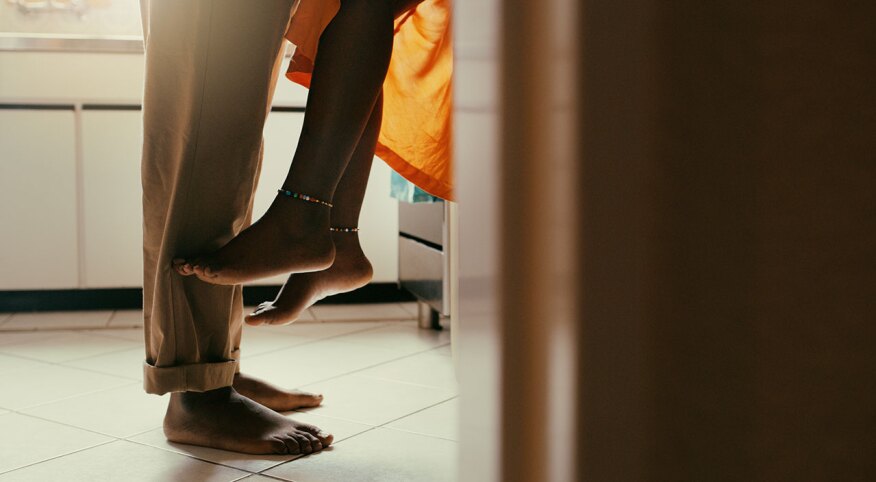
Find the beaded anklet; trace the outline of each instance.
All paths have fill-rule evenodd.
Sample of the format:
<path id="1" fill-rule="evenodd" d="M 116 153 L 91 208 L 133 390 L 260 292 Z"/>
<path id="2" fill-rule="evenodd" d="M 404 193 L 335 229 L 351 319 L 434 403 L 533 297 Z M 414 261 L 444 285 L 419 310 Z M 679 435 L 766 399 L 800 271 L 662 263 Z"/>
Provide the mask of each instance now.
<path id="1" fill-rule="evenodd" d="M 349 233 L 358 232 L 361 230 L 357 227 L 330 227 L 330 231 L 335 232 L 340 232 Z"/>
<path id="2" fill-rule="evenodd" d="M 286 196 L 294 199 L 298 199 L 309 202 L 317 204 L 321 204 L 330 208 L 334 206 L 330 203 L 320 200 L 308 195 L 295 192 L 287 190 L 280 188 L 282 189 L 278 189 L 278 193 L 282 194 Z"/>

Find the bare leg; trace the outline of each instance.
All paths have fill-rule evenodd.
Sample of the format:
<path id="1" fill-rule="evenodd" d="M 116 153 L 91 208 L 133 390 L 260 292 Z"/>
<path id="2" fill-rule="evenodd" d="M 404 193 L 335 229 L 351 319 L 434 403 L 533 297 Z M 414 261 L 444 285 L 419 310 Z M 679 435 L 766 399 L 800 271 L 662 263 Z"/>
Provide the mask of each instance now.
<path id="1" fill-rule="evenodd" d="M 331 202 L 340 179 L 360 140 L 369 120 L 386 74 L 391 54 L 395 5 L 388 1 L 344 0 L 338 13 L 323 33 L 315 66 L 302 134 L 284 188 Z M 263 217 L 215 253 L 191 261 L 176 259 L 174 265 L 182 275 L 195 274 L 204 281 L 217 284 L 235 284 L 282 273 L 316 271 L 328 268 L 332 264 L 335 253 L 329 232 L 330 210 L 322 205 L 278 196 Z"/>
<path id="2" fill-rule="evenodd" d="M 246 321 L 249 325 L 272 324 L 286 324 L 296 321 L 303 311 L 321 299 L 331 295 L 354 290 L 367 284 L 372 278 L 373 270 L 359 243 L 358 232 L 334 232 L 332 236 L 336 249 L 336 256 L 333 264 L 329 269 L 317 272 L 292 274 L 276 297 L 274 301 L 262 303 L 254 313 L 247 316 Z M 331 213 L 331 225 L 335 227 L 357 227 L 382 119 L 382 97 L 379 97 L 367 126 L 337 188 L 334 207 Z"/>

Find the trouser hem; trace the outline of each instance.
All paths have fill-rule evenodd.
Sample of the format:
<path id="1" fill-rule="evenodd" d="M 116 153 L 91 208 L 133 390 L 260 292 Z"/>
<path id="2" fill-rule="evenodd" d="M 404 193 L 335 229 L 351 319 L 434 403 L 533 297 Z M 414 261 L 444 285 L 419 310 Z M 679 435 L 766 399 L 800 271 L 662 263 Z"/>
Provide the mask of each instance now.
<path id="1" fill-rule="evenodd" d="M 144 388 L 147 393 L 161 395 L 171 392 L 202 392 L 231 386 L 237 369 L 237 359 L 219 362 L 193 364 L 168 367 L 156 367 L 144 361 Z"/>

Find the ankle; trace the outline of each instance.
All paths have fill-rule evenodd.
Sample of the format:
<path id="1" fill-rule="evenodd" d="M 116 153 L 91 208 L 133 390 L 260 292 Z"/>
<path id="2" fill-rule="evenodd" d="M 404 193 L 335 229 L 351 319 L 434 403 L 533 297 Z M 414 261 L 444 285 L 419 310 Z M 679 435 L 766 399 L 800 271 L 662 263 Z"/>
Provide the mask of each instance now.
<path id="1" fill-rule="evenodd" d="M 332 231 L 331 234 L 332 240 L 338 252 L 344 251 L 345 252 L 360 252 L 362 251 L 358 232 L 346 232 Z"/>
<path id="2" fill-rule="evenodd" d="M 229 400 L 234 392 L 233 388 L 229 386 L 203 392 L 175 392 L 171 394 L 170 403 L 184 409 L 188 409 L 206 403 L 210 403 L 221 402 Z"/>

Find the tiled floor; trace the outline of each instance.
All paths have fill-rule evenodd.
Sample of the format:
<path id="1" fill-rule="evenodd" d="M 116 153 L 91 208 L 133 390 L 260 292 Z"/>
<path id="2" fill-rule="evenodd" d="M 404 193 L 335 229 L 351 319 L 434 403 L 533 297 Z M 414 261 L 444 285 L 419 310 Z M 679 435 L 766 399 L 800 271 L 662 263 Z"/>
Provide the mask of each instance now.
<path id="1" fill-rule="evenodd" d="M 454 480 L 456 476 L 457 430 L 457 388 L 450 355 L 448 332 L 421 331 L 412 320 L 415 306 L 399 304 L 315 307 L 303 322 L 286 327 L 244 328 L 242 370 L 282 385 L 318 391 L 326 395 L 323 407 L 287 415 L 322 427 L 336 434 L 334 447 L 312 456 L 251 456 L 167 442 L 160 428 L 167 398 L 146 395 L 141 388 L 142 338 L 138 312 L 91 312 L 0 316 L 0 482 L 57 480 L 74 481 L 124 480 L 187 481 L 407 481 Z"/>

